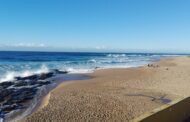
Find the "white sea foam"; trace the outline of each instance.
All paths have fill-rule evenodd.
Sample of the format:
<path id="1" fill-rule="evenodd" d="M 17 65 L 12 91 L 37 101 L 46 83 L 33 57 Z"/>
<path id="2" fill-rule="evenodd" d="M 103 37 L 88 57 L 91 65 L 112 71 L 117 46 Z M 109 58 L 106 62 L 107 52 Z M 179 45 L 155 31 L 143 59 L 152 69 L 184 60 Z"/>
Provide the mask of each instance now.
<path id="1" fill-rule="evenodd" d="M 49 70 L 47 66 L 43 64 L 39 70 L 34 71 L 34 74 L 38 74 L 45 73 L 49 72 Z"/>
<path id="2" fill-rule="evenodd" d="M 15 77 L 19 77 L 17 76 L 23 77 L 32 76 L 30 75 L 45 73 L 49 72 L 49 70 L 46 65 L 42 65 L 38 70 L 27 70 L 19 72 L 13 71 L 9 71 L 6 73 L 5 74 L 5 75 L 0 78 L 0 82 L 11 81 L 13 81 Z"/>
<path id="3" fill-rule="evenodd" d="M 95 70 L 93 69 L 86 69 L 72 68 L 67 68 L 66 71 L 68 71 L 70 73 L 91 73 Z"/>
<path id="4" fill-rule="evenodd" d="M 0 118 L 0 122 L 3 122 L 4 121 L 3 118 Z"/>
<path id="5" fill-rule="evenodd" d="M 7 72 L 0 80 L 0 82 L 9 81 L 14 80 L 15 75 L 16 77 L 15 72 Z"/>
<path id="6" fill-rule="evenodd" d="M 98 62 L 94 59 L 92 59 L 87 62 L 89 63 L 94 63 Z"/>
<path id="7" fill-rule="evenodd" d="M 115 58 L 122 57 L 126 57 L 126 54 L 108 54 L 107 57 L 111 57 Z"/>

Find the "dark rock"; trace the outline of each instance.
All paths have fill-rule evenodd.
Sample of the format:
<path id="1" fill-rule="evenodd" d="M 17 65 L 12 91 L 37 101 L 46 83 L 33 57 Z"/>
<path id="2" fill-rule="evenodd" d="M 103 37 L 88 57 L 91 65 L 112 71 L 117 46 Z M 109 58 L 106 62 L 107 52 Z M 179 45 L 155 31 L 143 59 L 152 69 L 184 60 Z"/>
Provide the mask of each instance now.
<path id="1" fill-rule="evenodd" d="M 34 98 L 34 96 L 26 96 L 22 97 L 20 96 L 16 96 L 18 97 L 14 97 L 9 100 L 9 102 L 7 102 L 7 104 L 20 103 L 20 104 L 25 103 Z"/>
<path id="2" fill-rule="evenodd" d="M 66 71 L 61 71 L 57 69 L 55 69 L 52 71 L 56 73 L 54 74 L 66 74 L 70 72 Z"/>
<path id="3" fill-rule="evenodd" d="M 4 98 L 9 96 L 10 95 L 14 93 L 14 89 L 2 89 L 4 90 L 0 90 L 0 98 L 4 99 Z"/>
<path id="4" fill-rule="evenodd" d="M 27 102 L 29 100 L 33 99 L 37 91 L 37 89 L 32 87 L 33 88 L 25 88 L 19 89 L 12 94 L 11 95 L 10 99 L 6 101 L 10 102 L 9 103 L 9 104 L 14 103 L 20 103 Z"/>
<path id="5" fill-rule="evenodd" d="M 13 86 L 18 87 L 25 86 L 29 86 L 38 85 L 39 83 L 39 81 L 35 80 L 31 80 L 27 81 L 20 81 L 14 84 L 16 85 Z"/>
<path id="6" fill-rule="evenodd" d="M 50 73 L 44 73 L 37 75 L 37 74 L 25 77 L 16 77 L 14 78 L 18 81 L 19 80 L 23 81 L 26 80 L 44 80 L 53 76 L 55 74 L 52 72 L 48 72 Z"/>
<path id="7" fill-rule="evenodd" d="M 39 76 L 39 80 L 44 80 L 48 78 L 50 78 L 55 74 L 52 72 L 48 72 L 50 73 L 44 73 Z"/>
<path id="8" fill-rule="evenodd" d="M 4 118 L 5 117 L 5 113 L 1 111 L 0 112 L 0 118 Z"/>
<path id="9" fill-rule="evenodd" d="M 16 82 L 14 86 L 16 87 L 27 86 L 28 84 L 28 82 L 24 81 L 18 81 L 17 84 Z"/>
<path id="10" fill-rule="evenodd" d="M 4 101 L 4 98 L 2 97 L 0 97 L 0 103 Z"/>
<path id="11" fill-rule="evenodd" d="M 32 76 L 22 77 L 15 77 L 16 80 L 37 80 L 38 79 L 38 75 L 30 75 Z"/>
<path id="12" fill-rule="evenodd" d="M 38 85 L 42 86 L 45 85 L 51 84 L 51 82 L 49 81 L 38 81 Z"/>
<path id="13" fill-rule="evenodd" d="M 28 81 L 28 85 L 34 85 L 38 84 L 38 81 Z"/>
<path id="14" fill-rule="evenodd" d="M 31 94 L 38 92 L 37 91 L 37 89 L 33 87 L 29 88 L 22 88 L 15 91 L 13 95 L 12 93 L 13 97 L 15 95 L 21 95 L 19 96 L 26 94 L 26 93 Z"/>
<path id="15" fill-rule="evenodd" d="M 7 88 L 13 85 L 15 83 L 13 82 L 2 82 L 1 84 L 0 82 L 0 87 L 3 89 Z"/>
<path id="16" fill-rule="evenodd" d="M 14 110 L 20 109 L 24 108 L 23 107 L 17 104 L 12 104 L 14 105 L 6 105 L 1 108 L 1 112 L 3 112 L 5 114 L 10 112 Z"/>
<path id="17" fill-rule="evenodd" d="M 39 80 L 37 81 L 27 81 L 27 82 L 25 81 L 21 81 L 17 83 L 14 85 L 15 87 L 28 86 L 34 86 L 32 87 L 36 86 L 37 87 L 45 85 L 51 84 L 51 81 L 47 81 Z"/>
<path id="18" fill-rule="evenodd" d="M 14 86 L 16 87 L 27 86 L 32 86 L 38 84 L 38 81 L 34 80 L 35 81 L 30 80 L 32 81 L 20 81 L 16 82 Z"/>
<path id="19" fill-rule="evenodd" d="M 14 82 L 6 82 L 0 83 L 0 118 L 4 118 L 6 115 L 6 114 L 18 109 L 22 109 L 26 107 L 33 98 L 34 98 L 38 91 L 38 87 L 39 87 L 50 84 L 52 80 L 46 80 L 49 78 L 53 77 L 55 73 L 55 72 L 48 72 L 50 73 L 46 73 L 24 77 L 16 77 Z M 62 72 L 57 70 L 56 72 L 58 73 L 58 72 L 63 74 L 64 73 L 65 75 L 66 72 Z"/>

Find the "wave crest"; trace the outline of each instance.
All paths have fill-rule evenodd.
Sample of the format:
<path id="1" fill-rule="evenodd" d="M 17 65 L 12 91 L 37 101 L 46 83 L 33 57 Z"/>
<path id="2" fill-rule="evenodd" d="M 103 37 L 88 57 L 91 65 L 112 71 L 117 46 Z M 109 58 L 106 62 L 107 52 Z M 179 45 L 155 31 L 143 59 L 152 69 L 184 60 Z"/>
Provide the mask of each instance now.
<path id="1" fill-rule="evenodd" d="M 108 54 L 107 57 L 117 58 L 122 57 L 126 57 L 128 55 L 124 54 Z"/>

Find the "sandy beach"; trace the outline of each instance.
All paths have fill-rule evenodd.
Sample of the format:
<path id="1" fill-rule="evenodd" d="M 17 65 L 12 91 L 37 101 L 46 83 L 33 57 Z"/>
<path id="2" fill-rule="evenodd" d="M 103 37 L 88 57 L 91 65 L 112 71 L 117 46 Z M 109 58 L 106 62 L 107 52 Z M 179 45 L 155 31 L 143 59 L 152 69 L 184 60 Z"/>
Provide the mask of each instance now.
<path id="1" fill-rule="evenodd" d="M 90 121 L 129 121 L 145 113 L 177 99 L 182 99 L 182 98 L 190 96 L 190 57 L 178 57 L 171 59 L 165 59 L 155 63 L 152 65 L 135 68 L 119 69 L 110 69 L 98 70 L 91 74 L 87 74 L 92 77 L 92 79 L 80 81 L 71 81 L 63 83 L 55 89 L 44 99 L 40 108 L 34 113 L 20 121 L 25 122 L 61 122 L 68 121 L 72 122 L 75 121 L 79 122 Z"/>

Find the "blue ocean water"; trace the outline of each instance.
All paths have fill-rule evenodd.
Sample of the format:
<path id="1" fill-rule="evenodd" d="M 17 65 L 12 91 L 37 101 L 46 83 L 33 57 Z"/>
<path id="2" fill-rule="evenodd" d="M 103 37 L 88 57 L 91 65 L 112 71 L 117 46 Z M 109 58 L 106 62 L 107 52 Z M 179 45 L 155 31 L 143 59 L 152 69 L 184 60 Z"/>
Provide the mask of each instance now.
<path id="1" fill-rule="evenodd" d="M 152 54 L 146 53 L 83 53 L 55 52 L 0 52 L 0 82 L 12 80 L 15 76 L 28 76 L 34 74 L 42 73 L 44 72 L 48 72 L 52 69 L 58 69 L 62 71 L 67 71 L 70 73 L 84 73 L 93 72 L 97 67 L 100 68 L 121 68 L 132 67 L 141 66 L 154 61 L 160 60 L 161 58 L 173 56 L 181 56 L 177 54 L 156 54 L 150 53 Z"/>

